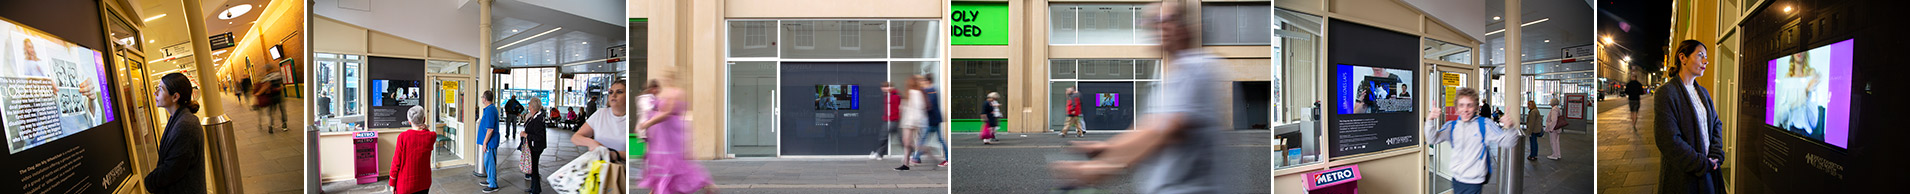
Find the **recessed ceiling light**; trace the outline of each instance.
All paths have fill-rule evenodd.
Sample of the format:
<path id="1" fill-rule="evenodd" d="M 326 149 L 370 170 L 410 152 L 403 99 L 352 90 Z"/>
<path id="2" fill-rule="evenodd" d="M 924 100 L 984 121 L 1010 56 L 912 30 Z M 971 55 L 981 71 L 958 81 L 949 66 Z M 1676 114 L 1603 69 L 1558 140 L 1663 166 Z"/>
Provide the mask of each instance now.
<path id="1" fill-rule="evenodd" d="M 1501 17 L 1499 16 L 1494 16 L 1492 19 L 1496 21 L 1499 20 L 1501 20 Z"/>
<path id="2" fill-rule="evenodd" d="M 223 20 L 227 20 L 239 17 L 249 12 L 254 6 L 250 4 L 239 4 L 241 5 L 232 6 L 221 12 L 220 13 L 219 18 Z"/>
<path id="3" fill-rule="evenodd" d="M 1544 42 L 1549 43 L 1550 41 L 1551 40 L 1548 39 L 1544 40 Z"/>

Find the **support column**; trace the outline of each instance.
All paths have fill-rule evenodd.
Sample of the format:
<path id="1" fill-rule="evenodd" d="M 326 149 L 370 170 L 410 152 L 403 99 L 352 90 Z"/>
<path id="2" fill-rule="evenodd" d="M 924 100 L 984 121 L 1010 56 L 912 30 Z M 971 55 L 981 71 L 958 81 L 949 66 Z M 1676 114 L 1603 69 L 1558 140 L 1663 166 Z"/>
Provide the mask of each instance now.
<path id="1" fill-rule="evenodd" d="M 217 66 L 213 61 L 207 30 L 200 0 L 182 0 L 184 12 L 189 34 L 188 38 L 193 47 L 195 73 L 200 85 L 197 90 L 201 104 L 203 132 L 208 160 L 207 167 L 212 176 L 207 181 L 214 186 L 207 189 L 225 193 L 242 193 L 242 187 L 236 181 L 240 176 L 240 167 L 235 163 L 237 160 L 231 123 L 224 114 L 222 98 L 212 90 L 218 88 L 214 84 L 222 84 L 218 81 Z"/>
<path id="2" fill-rule="evenodd" d="M 1505 10 L 1505 32 L 1505 60 L 1502 69 L 1505 75 L 1501 77 L 1504 87 L 1500 93 L 1503 97 L 1500 103 L 1505 113 L 1515 118 L 1522 118 L 1520 109 L 1523 105 L 1523 71 L 1521 67 L 1523 63 L 1520 40 L 1522 35 L 1521 0 L 1504 0 Z M 1523 184 L 1522 177 L 1523 151 L 1531 151 L 1522 149 L 1528 141 L 1516 141 L 1520 142 L 1509 148 L 1500 148 L 1499 161 L 1503 162 L 1498 166 L 1501 180 L 1505 180 L 1501 186 L 1501 193 L 1511 194 L 1524 193 L 1520 191 Z M 1519 127 L 1515 120 L 1514 127 Z M 1525 138 L 1523 133 L 1518 138 Z"/>
<path id="3" fill-rule="evenodd" d="M 476 76 L 478 86 L 476 91 L 478 99 L 483 99 L 482 92 L 493 91 L 494 98 L 500 95 L 498 90 L 494 90 L 496 86 L 495 74 L 491 73 L 493 69 L 494 53 L 491 15 L 494 0 L 477 0 L 480 14 L 478 27 L 479 35 L 479 52 L 477 56 L 477 72 L 471 72 L 483 76 Z M 464 153 L 456 153 L 463 156 L 475 156 L 479 147 L 471 143 L 462 143 L 458 146 L 464 146 Z M 477 106 L 466 108 L 474 112 L 473 118 L 481 117 L 482 113 L 477 111 L 491 104 L 481 104 L 471 103 Z M 466 135 L 458 141 L 477 141 L 480 135 Z M 466 122 L 465 129 L 476 129 L 479 123 L 475 119 L 470 122 Z M 480 160 L 472 159 L 473 164 L 480 164 Z M 476 100 L 472 102 L 484 102 L 481 100 Z"/>

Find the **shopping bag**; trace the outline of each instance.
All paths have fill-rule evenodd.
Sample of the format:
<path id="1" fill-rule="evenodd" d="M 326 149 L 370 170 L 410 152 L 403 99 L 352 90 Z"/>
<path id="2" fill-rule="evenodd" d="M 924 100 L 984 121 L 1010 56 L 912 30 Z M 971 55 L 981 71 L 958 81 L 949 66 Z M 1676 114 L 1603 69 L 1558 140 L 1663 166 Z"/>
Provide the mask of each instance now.
<path id="1" fill-rule="evenodd" d="M 527 174 L 533 174 L 533 169 L 537 166 L 533 166 L 533 161 L 532 157 L 533 153 L 528 151 L 526 147 L 520 145 L 520 148 L 516 150 L 517 157 L 518 161 L 518 166 L 521 172 Z"/>
<path id="2" fill-rule="evenodd" d="M 602 178 L 603 167 L 606 162 L 599 160 L 591 161 L 589 165 L 589 171 L 587 174 L 581 193 L 592 194 L 599 194 L 603 192 L 601 185 L 604 180 Z"/>
<path id="3" fill-rule="evenodd" d="M 625 166 L 621 163 L 611 162 L 613 163 L 605 163 L 604 171 L 602 181 L 603 179 L 603 189 L 600 191 L 605 191 L 604 194 L 608 194 L 619 193 L 615 191 L 624 191 L 625 186 L 628 181 L 623 181 L 624 180 L 628 180 Z"/>
<path id="4" fill-rule="evenodd" d="M 567 163 L 551 174 L 547 179 L 554 190 L 562 194 L 574 194 L 581 193 L 585 185 L 587 177 L 592 175 L 588 173 L 594 169 L 589 165 L 594 161 L 601 161 L 601 155 L 608 150 L 600 147 L 583 154 Z"/>

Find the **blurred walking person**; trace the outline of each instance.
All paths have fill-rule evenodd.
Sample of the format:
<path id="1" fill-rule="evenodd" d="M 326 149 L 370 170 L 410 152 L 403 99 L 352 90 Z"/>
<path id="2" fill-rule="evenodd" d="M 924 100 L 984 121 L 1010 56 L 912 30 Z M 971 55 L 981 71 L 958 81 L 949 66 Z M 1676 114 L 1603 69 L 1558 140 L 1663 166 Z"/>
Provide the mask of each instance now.
<path id="1" fill-rule="evenodd" d="M 709 194 L 718 192 L 709 173 L 697 163 L 690 160 L 691 130 L 689 124 L 680 117 L 687 113 L 691 100 L 685 97 L 684 91 L 675 86 L 672 78 L 664 76 L 656 78 L 650 82 L 662 88 L 653 87 L 657 93 L 654 103 L 655 111 L 646 114 L 652 116 L 637 126 L 648 130 L 651 134 L 645 157 L 643 175 L 638 187 L 651 189 L 656 193 L 691 193 L 701 189 L 708 189 Z M 621 94 L 613 94 L 609 103 L 621 103 Z M 612 111 L 616 111 L 618 107 L 613 104 Z"/>
<path id="2" fill-rule="evenodd" d="M 924 92 L 922 91 L 921 76 L 911 76 L 905 84 L 908 87 L 906 93 L 903 93 L 902 100 L 899 106 L 899 125 L 903 133 L 904 144 L 908 151 L 903 160 L 903 165 L 893 169 L 901 171 L 911 170 L 910 166 L 919 163 L 919 159 L 915 157 L 920 152 L 921 146 L 918 142 L 920 138 L 915 138 L 923 129 L 928 122 L 926 116 L 926 102 Z"/>
<path id="3" fill-rule="evenodd" d="M 939 127 L 945 121 L 940 107 L 938 89 L 933 81 L 933 74 L 915 75 L 922 89 L 923 108 L 922 111 L 926 119 L 926 123 L 922 127 L 920 131 L 921 133 L 918 140 L 918 148 L 927 147 L 929 141 L 932 137 L 939 145 L 940 156 L 941 163 L 936 166 L 941 167 L 946 167 L 949 162 L 947 141 Z M 929 151 L 933 151 L 937 149 L 917 149 L 915 156 L 912 158 L 915 163 L 919 164 L 923 155 L 928 155 Z"/>
<path id="4" fill-rule="evenodd" d="M 1066 105 L 1066 115 L 1067 117 L 1058 135 L 1065 137 L 1069 132 L 1068 128 L 1073 128 L 1077 133 L 1077 137 L 1085 137 L 1086 132 L 1084 128 L 1085 124 L 1081 118 L 1080 95 L 1079 91 L 1074 87 L 1070 86 L 1064 93 L 1068 98 Z"/>
<path id="5" fill-rule="evenodd" d="M 984 124 L 981 130 L 981 138 L 984 144 L 992 144 L 995 140 L 995 132 L 999 127 L 999 120 L 1002 116 L 1000 111 L 999 94 L 994 92 L 990 92 L 986 96 L 985 102 L 983 103 L 982 112 L 984 118 Z"/>
<path id="6" fill-rule="evenodd" d="M 1164 71 L 1169 73 L 1160 84 L 1159 91 L 1151 94 L 1143 115 L 1130 132 L 1119 134 L 1105 141 L 1072 141 L 1072 150 L 1084 153 L 1093 159 L 1085 161 L 1060 161 L 1051 163 L 1054 173 L 1068 182 L 1061 190 L 1101 183 L 1122 171 L 1133 170 L 1137 193 L 1187 194 L 1192 193 L 1232 193 L 1221 187 L 1221 182 L 1228 172 L 1224 171 L 1220 161 L 1222 133 L 1218 108 L 1211 101 L 1219 99 L 1215 93 L 1223 83 L 1213 78 L 1222 77 L 1214 71 L 1220 67 L 1219 58 L 1199 46 L 1193 39 L 1193 29 L 1198 29 L 1198 15 L 1188 16 L 1190 9 L 1176 1 L 1167 1 L 1151 5 L 1142 17 L 1157 31 L 1161 45 L 1157 47 L 1163 56 L 1170 56 L 1171 62 L 1162 64 Z"/>
<path id="7" fill-rule="evenodd" d="M 883 118 L 885 122 L 883 126 L 881 135 L 877 137 L 880 144 L 875 147 L 871 152 L 871 159 L 876 160 L 882 160 L 882 157 L 889 154 L 890 138 L 899 135 L 900 131 L 897 121 L 900 119 L 899 110 L 899 105 L 902 99 L 895 89 L 892 82 L 884 82 L 881 88 L 885 96 L 884 105 L 885 114 Z M 907 138 L 896 138 L 904 142 L 903 145 L 907 145 Z M 908 160 L 903 160 L 906 166 Z"/>

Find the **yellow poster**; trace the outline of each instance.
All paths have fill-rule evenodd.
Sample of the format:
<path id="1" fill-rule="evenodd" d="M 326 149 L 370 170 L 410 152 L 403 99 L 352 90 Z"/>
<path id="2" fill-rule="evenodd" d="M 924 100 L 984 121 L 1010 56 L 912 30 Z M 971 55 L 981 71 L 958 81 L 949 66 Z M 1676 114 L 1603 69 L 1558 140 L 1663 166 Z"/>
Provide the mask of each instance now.
<path id="1" fill-rule="evenodd" d="M 1456 98 L 1456 92 L 1459 87 L 1462 87 L 1463 78 L 1463 74 L 1453 73 L 1442 73 L 1442 84 L 1445 88 L 1443 102 L 1446 107 L 1454 106 L 1454 98 Z"/>
<path id="2" fill-rule="evenodd" d="M 443 96 L 445 104 L 457 104 L 458 91 L 460 86 L 458 81 L 441 81 L 441 96 Z"/>

